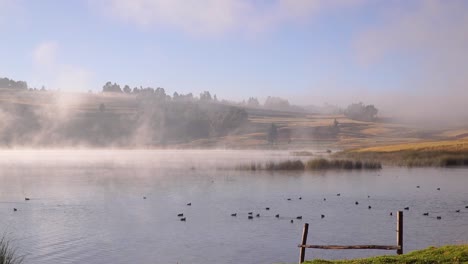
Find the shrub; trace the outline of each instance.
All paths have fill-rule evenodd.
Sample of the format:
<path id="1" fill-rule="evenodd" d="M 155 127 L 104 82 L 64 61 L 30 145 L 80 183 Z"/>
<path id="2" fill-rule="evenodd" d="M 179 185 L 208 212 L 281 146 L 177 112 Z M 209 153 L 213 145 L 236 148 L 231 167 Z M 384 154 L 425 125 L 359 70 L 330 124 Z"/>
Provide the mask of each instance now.
<path id="1" fill-rule="evenodd" d="M 1 238 L 0 241 L 0 264 L 18 264 L 23 262 L 23 258 L 15 256 L 16 254 L 15 250 L 10 246 L 9 242 L 4 239 L 6 238 Z"/>
<path id="2" fill-rule="evenodd" d="M 356 161 L 355 164 L 355 168 L 358 169 L 362 169 L 363 166 L 361 165 L 363 165 L 361 161 Z"/>
<path id="3" fill-rule="evenodd" d="M 277 162 L 279 163 L 272 162 L 268 162 L 265 167 L 266 170 L 303 170 L 306 168 L 305 167 L 304 163 L 300 160 L 286 160 L 288 161 Z"/>
<path id="4" fill-rule="evenodd" d="M 351 170 L 355 169 L 359 170 L 364 169 L 381 169 L 382 167 L 379 162 L 374 162 L 368 161 L 364 162 L 360 161 L 344 160 L 329 160 L 321 158 L 319 159 L 314 159 L 308 160 L 305 164 L 300 160 L 289 160 L 278 162 L 271 161 L 267 162 L 263 165 L 258 163 L 244 164 L 239 165 L 235 167 L 238 170 L 249 170 L 253 171 L 258 170 L 267 170 L 271 171 L 280 170 L 314 170 L 337 169 Z"/>
<path id="5" fill-rule="evenodd" d="M 327 169 L 330 167 L 330 163 L 328 160 L 324 159 L 310 159 L 306 164 L 306 168 L 310 170 L 316 170 Z"/>

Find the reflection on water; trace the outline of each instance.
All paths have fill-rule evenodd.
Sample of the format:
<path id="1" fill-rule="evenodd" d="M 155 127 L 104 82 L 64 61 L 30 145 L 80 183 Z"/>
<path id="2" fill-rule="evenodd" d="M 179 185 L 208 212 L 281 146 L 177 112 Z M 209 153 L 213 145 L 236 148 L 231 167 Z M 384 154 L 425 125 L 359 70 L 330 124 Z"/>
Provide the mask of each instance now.
<path id="1" fill-rule="evenodd" d="M 418 169 L 386 168 L 378 172 L 276 173 L 224 171 L 209 169 L 220 165 L 255 160 L 285 159 L 289 153 L 277 152 L 207 151 L 20 151 L 0 151 L 0 231 L 6 234 L 26 257 L 25 263 L 180 263 L 259 263 L 297 262 L 303 222 L 309 222 L 309 242 L 317 244 L 394 244 L 396 240 L 396 218 L 388 213 L 408 207 L 410 211 L 404 211 L 405 225 L 405 251 L 436 245 L 468 242 L 468 170 L 464 169 Z M 394 254 L 390 251 L 353 250 L 349 251 L 306 250 L 308 258 L 347 258 L 380 254 Z M 247 219 L 248 212 L 261 215 L 251 220 Z M 186 215 L 186 222 L 179 221 L 178 213 Z M 304 218 L 290 223 L 291 219 L 300 215 Z"/>

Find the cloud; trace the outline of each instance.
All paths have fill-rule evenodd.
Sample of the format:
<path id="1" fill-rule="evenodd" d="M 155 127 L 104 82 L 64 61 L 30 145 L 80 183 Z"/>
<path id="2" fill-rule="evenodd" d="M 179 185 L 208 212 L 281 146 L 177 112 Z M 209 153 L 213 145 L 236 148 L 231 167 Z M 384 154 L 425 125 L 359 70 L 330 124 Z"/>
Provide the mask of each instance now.
<path id="1" fill-rule="evenodd" d="M 87 70 L 79 66 L 61 62 L 59 59 L 59 50 L 60 48 L 58 43 L 54 41 L 44 41 L 36 46 L 32 54 L 35 78 L 37 83 L 47 83 L 47 88 L 52 90 L 73 91 L 85 91 L 91 88 L 92 73 Z"/>
<path id="2" fill-rule="evenodd" d="M 381 96 L 381 103 L 396 112 L 407 117 L 422 117 L 439 122 L 443 120 L 468 121 L 468 115 L 466 111 L 466 100 L 468 96 L 468 11 L 467 13 L 468 3 L 462 0 L 453 0 L 449 1 L 439 0 L 423 0 L 419 1 L 411 1 L 411 5 L 402 5 L 387 12 L 381 22 L 358 34 L 355 44 L 357 58 L 359 62 L 368 67 L 390 60 L 410 63 L 415 66 L 408 75 L 405 85 L 408 90 L 397 95 L 389 96 L 387 101 Z"/>
<path id="3" fill-rule="evenodd" d="M 2 28 L 3 24 L 9 22 L 9 18 L 10 20 L 13 14 L 18 12 L 20 4 L 20 1 L 10 0 L 0 0 L 0 29 Z"/>
<path id="4" fill-rule="evenodd" d="M 58 50 L 58 45 L 56 42 L 52 41 L 45 41 L 47 42 L 40 43 L 34 50 L 33 55 L 34 63 L 35 63 L 41 66 L 49 66 L 47 67 L 53 66 L 56 62 L 56 58 Z"/>
<path id="5" fill-rule="evenodd" d="M 467 5 L 466 1 L 460 0 L 445 1 L 443 0 L 425 0 L 412 2 L 417 3 L 415 7 L 409 9 L 408 6 L 392 9 L 392 12 L 387 13 L 382 23 L 361 33 L 358 38 L 356 45 L 360 58 L 363 62 L 372 63 L 381 60 L 386 56 L 398 53 L 406 52 L 419 54 L 430 60 L 444 60 L 448 58 L 457 59 L 459 55 L 464 55 L 466 47 L 468 43 L 468 18 Z"/>
<path id="6" fill-rule="evenodd" d="M 360 4 L 364 0 L 285 0 L 263 1 L 239 0 L 124 0 L 106 0 L 97 5 L 95 1 L 89 3 L 93 6 L 97 6 L 110 16 L 144 27 L 169 27 L 179 29 L 189 33 L 216 34 L 237 30 L 253 32 L 272 28 L 282 23 L 297 21 L 308 17 L 324 9 L 348 7 Z"/>

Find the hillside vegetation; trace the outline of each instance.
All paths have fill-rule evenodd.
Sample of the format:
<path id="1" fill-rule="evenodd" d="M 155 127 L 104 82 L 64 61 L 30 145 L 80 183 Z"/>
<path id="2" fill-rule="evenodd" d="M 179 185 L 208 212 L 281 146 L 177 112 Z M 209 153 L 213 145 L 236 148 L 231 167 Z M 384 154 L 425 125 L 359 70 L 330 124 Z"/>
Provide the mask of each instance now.
<path id="1" fill-rule="evenodd" d="M 126 86 L 122 90 L 118 84 L 106 83 L 102 93 L 66 93 L 24 88 L 25 83 L 5 79 L 6 88 L 0 88 L 0 147 L 51 147 L 74 146 L 95 147 L 202 148 L 267 149 L 315 150 L 357 150 L 345 152 L 349 157 L 365 161 L 380 159 L 379 153 L 387 152 L 393 154 L 404 151 L 406 156 L 413 156 L 414 152 L 429 149 L 433 152 L 424 154 L 431 160 L 434 156 L 449 155 L 458 147 L 458 155 L 467 147 L 464 139 L 468 138 L 468 127 L 460 127 L 449 129 L 423 129 L 376 116 L 376 110 L 373 105 L 353 104 L 344 112 L 332 107 L 329 114 L 308 112 L 304 109 L 318 110 L 319 108 L 293 106 L 281 98 L 269 97 L 263 106 L 254 98 L 238 103 L 218 99 L 205 91 L 198 97 L 188 94 L 178 94 L 168 95 L 163 88 L 131 88 Z M 423 161 L 421 164 L 446 162 Z M 397 164 L 402 162 L 391 162 Z"/>

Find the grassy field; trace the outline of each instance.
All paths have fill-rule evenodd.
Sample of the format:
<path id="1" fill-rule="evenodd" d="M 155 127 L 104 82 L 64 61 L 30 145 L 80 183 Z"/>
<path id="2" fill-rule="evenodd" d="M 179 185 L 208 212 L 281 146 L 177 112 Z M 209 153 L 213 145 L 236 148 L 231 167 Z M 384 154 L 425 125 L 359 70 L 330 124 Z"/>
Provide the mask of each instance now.
<path id="1" fill-rule="evenodd" d="M 411 167 L 424 166 L 439 166 L 443 167 L 456 166 L 468 166 L 468 139 L 461 139 L 459 140 L 429 141 L 425 142 L 409 143 L 374 147 L 355 149 L 346 151 L 336 154 L 337 157 L 355 159 L 372 160 L 379 161 L 388 165 L 407 166 Z"/>
<path id="2" fill-rule="evenodd" d="M 363 259 L 345 260 L 333 261 L 319 260 L 307 261 L 306 264 L 334 264 L 332 263 L 341 264 L 388 264 L 392 263 L 397 264 L 434 264 L 451 263 L 455 264 L 460 263 L 468 263 L 468 245 L 449 245 L 451 246 L 435 247 L 430 247 L 426 249 L 410 252 L 410 253 L 397 256 L 383 256 L 367 258 Z"/>
<path id="3" fill-rule="evenodd" d="M 461 140 L 438 141 L 418 142 L 383 146 L 364 148 L 356 150 L 355 152 L 381 152 L 385 153 L 403 151 L 418 151 L 429 152 L 433 151 L 458 152 L 464 152 L 468 151 L 468 139 L 459 139 Z"/>

